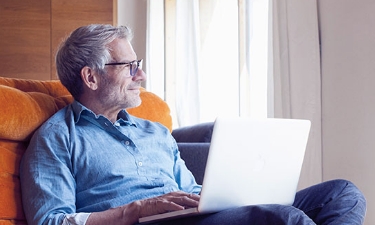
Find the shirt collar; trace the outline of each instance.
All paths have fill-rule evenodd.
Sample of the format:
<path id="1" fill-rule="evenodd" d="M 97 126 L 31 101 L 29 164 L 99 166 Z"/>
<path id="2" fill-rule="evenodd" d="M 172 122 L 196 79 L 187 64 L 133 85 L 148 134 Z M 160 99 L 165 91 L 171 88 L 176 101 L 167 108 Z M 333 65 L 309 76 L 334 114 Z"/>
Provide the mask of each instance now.
<path id="1" fill-rule="evenodd" d="M 97 119 L 101 117 L 105 117 L 102 115 L 97 115 L 91 110 L 86 107 L 79 102 L 75 100 L 74 100 L 72 104 L 71 103 L 74 114 L 74 122 L 77 123 L 82 117 L 83 116 L 89 116 L 93 118 Z M 131 125 L 137 127 L 135 122 L 131 115 L 124 109 L 118 113 L 118 120 L 115 122 L 117 122 L 121 125 Z"/>

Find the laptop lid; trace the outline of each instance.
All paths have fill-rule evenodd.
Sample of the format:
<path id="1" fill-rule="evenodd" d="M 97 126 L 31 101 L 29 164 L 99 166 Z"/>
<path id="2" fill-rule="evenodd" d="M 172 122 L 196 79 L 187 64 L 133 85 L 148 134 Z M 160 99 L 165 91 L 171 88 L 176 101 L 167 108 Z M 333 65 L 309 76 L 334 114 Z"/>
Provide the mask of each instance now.
<path id="1" fill-rule="evenodd" d="M 201 212 L 214 212 L 234 207 L 259 204 L 283 204 L 290 205 L 293 203 L 298 183 L 310 129 L 310 121 L 306 120 L 284 119 L 275 119 L 227 118 L 221 117 L 216 119 L 213 132 L 202 188 L 201 197 L 198 209 Z"/>
<path id="2" fill-rule="evenodd" d="M 282 119 L 266 119 L 232 118 L 218 117 L 215 122 L 202 187 L 201 197 L 198 208 L 188 209 L 140 218 L 139 223 L 147 223 L 174 218 L 220 211 L 226 209 L 248 205 L 263 204 L 282 204 L 291 205 L 294 200 L 304 156 L 310 128 L 310 121 L 306 120 Z"/>

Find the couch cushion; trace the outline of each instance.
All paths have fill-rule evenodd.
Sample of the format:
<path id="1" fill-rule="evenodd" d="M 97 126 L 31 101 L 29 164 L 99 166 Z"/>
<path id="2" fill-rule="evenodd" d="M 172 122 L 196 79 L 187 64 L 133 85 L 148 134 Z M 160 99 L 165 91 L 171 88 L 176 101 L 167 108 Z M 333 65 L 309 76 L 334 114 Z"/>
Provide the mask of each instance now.
<path id="1" fill-rule="evenodd" d="M 202 123 L 190 126 L 187 126 L 179 128 L 173 130 L 172 134 L 176 141 L 182 143 L 188 143 L 205 142 L 210 143 L 211 141 L 212 134 L 213 132 L 214 122 L 205 122 L 207 123 Z"/>
<path id="2" fill-rule="evenodd" d="M 196 181 L 198 184 L 202 184 L 203 182 L 204 175 L 209 151 L 210 143 L 178 143 L 178 147 L 180 151 L 181 157 L 185 162 L 187 166 L 194 176 Z"/>
<path id="3" fill-rule="evenodd" d="M 67 95 L 71 95 L 70 94 L 65 87 L 61 84 L 59 80 L 54 80 L 42 81 L 38 80 L 22 79 L 10 78 L 0 77 L 0 85 L 2 85 L 14 88 L 24 92 L 37 92 L 47 94 L 51 96 L 56 97 Z"/>
<path id="4" fill-rule="evenodd" d="M 0 211 L 0 224 L 26 224 L 25 218 L 23 213 L 21 195 L 19 173 L 19 164 L 26 147 L 26 142 L 18 142 L 2 140 L 0 142 L 0 194 L 1 198 Z"/>
<path id="5" fill-rule="evenodd" d="M 0 91 L 1 101 L 0 116 L 0 138 L 4 139 L 20 141 L 25 141 L 29 139 L 33 133 L 43 122 L 60 109 L 72 101 L 72 97 L 68 95 L 59 97 L 53 97 L 47 94 L 36 92 L 24 92 L 14 88 L 0 85 Z"/>
<path id="6" fill-rule="evenodd" d="M 161 123 L 165 126 L 172 132 L 172 119 L 170 113 L 170 109 L 166 102 L 152 92 L 148 92 L 144 89 L 142 87 L 140 96 L 142 100 L 142 101 L 141 105 L 135 108 L 128 109 L 127 111 L 132 115 L 152 121 Z"/>

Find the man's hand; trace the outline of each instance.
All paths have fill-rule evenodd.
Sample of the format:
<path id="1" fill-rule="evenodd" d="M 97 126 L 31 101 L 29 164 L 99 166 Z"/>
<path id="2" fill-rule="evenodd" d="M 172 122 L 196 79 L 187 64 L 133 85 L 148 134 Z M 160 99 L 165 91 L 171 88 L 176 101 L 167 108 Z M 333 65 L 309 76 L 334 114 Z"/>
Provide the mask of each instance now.
<path id="1" fill-rule="evenodd" d="M 191 194 L 179 191 L 166 194 L 158 197 L 136 201 L 132 203 L 115 208 L 100 212 L 95 212 L 91 214 L 86 222 L 86 225 L 100 225 L 104 224 L 109 225 L 116 225 L 118 224 L 129 225 L 137 223 L 139 218 L 171 211 L 181 210 L 185 208 L 195 207 L 199 205 L 198 204 L 200 197 L 199 195 Z"/>
<path id="2" fill-rule="evenodd" d="M 173 211 L 181 210 L 186 208 L 197 207 L 199 202 L 200 196 L 195 194 L 190 194 L 183 192 L 179 191 L 177 192 L 173 192 L 160 196 L 153 198 L 137 201 L 133 203 L 138 204 L 139 208 L 139 218 L 152 215 Z"/>

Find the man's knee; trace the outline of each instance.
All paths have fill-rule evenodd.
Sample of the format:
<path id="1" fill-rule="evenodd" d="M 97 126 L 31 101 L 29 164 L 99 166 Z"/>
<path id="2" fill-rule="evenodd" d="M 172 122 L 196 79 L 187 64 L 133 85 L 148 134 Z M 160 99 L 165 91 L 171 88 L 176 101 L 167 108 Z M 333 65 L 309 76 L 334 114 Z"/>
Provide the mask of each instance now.
<path id="1" fill-rule="evenodd" d="M 333 186 L 332 190 L 336 189 L 339 195 L 343 196 L 341 197 L 343 198 L 347 197 L 353 200 L 357 200 L 360 204 L 362 204 L 366 205 L 366 200 L 363 194 L 360 190 L 355 184 L 350 181 L 343 179 L 334 179 L 336 180 L 326 181 L 329 182 Z"/>

